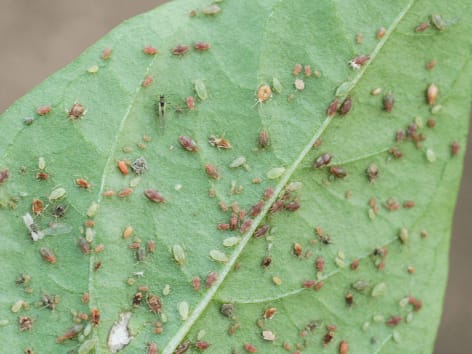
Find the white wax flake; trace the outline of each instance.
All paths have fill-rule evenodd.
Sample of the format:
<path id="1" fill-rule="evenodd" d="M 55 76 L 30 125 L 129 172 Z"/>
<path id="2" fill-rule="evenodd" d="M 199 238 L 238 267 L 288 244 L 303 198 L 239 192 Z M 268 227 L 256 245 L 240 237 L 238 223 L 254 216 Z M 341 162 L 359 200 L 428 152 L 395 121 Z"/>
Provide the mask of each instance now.
<path id="1" fill-rule="evenodd" d="M 229 259 L 227 255 L 223 252 L 218 250 L 211 250 L 210 253 L 210 257 L 214 260 L 218 262 L 225 263 L 229 261 Z"/>
<path id="2" fill-rule="evenodd" d="M 132 313 L 130 312 L 125 312 L 120 314 L 120 319 L 116 322 L 114 324 L 111 328 L 109 334 L 107 343 L 109 348 L 112 353 L 115 353 L 119 351 L 129 344 L 133 337 L 131 337 L 128 326 Z"/>

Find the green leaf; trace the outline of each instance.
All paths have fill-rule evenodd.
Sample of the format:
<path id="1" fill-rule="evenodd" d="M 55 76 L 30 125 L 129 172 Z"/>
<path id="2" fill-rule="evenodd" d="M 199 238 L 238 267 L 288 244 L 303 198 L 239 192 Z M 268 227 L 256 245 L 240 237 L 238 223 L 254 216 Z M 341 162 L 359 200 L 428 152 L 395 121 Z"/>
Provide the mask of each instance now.
<path id="1" fill-rule="evenodd" d="M 207 341 L 213 353 L 250 350 L 249 345 L 261 352 L 286 353 L 284 346 L 309 352 L 334 352 L 342 343 L 357 353 L 431 352 L 439 320 L 446 281 L 451 217 L 462 170 L 463 149 L 451 155 L 453 141 L 465 146 L 471 86 L 469 5 L 413 0 L 378 4 L 373 2 L 222 1 L 220 13 L 204 15 L 205 1 L 175 1 L 124 23 L 1 115 L 0 171 L 4 171 L 0 191 L 0 230 L 3 261 L 0 334 L 4 347 L 39 352 L 110 352 L 110 341 L 128 343 L 122 353 L 144 352 L 148 343 L 157 343 L 161 353 L 172 353 L 182 343 L 189 343 L 190 352 L 197 352 L 196 341 Z M 326 117 L 327 108 L 336 96 L 340 102 L 352 96 L 352 108 L 346 116 Z M 191 45 L 199 40 L 212 44 L 208 52 L 192 50 L 180 57 L 170 53 L 178 44 Z M 217 225 L 231 223 L 232 209 L 246 210 L 246 217 L 237 224 L 247 231 L 218 230 Z M 415 33 L 415 26 L 430 20 L 432 14 L 439 14 L 447 26 Z M 121 173 L 117 162 L 138 163 L 140 175 Z M 425 92 L 432 82 L 440 89 L 434 105 L 428 105 Z M 233 148 L 218 148 L 208 143 L 211 136 L 227 139 Z M 313 168 L 314 160 L 325 153 L 332 156 L 328 167 Z M 371 56 L 357 71 L 347 63 L 359 55 Z M 296 64 L 310 65 L 315 75 L 292 74 Z M 260 86 L 276 84 L 270 99 L 258 95 Z M 391 93 L 395 102 L 391 113 L 383 108 L 384 95 Z M 40 216 L 30 209 L 34 199 L 41 199 L 45 206 Z M 75 119 L 69 113 L 75 102 L 87 111 Z M 271 143 L 262 149 L 257 142 L 262 131 L 267 133 Z M 178 142 L 183 135 L 190 150 L 194 139 L 199 151 L 187 151 Z M 411 130 L 402 142 L 394 142 L 397 130 Z M 374 163 L 380 170 L 376 179 L 365 173 Z M 52 111 L 40 117 L 35 109 L 48 104 Z M 55 264 L 43 259 L 40 252 L 54 252 Z M 189 110 L 184 102 L 189 95 L 195 99 L 195 110 Z M 157 55 L 144 54 L 147 44 L 159 49 Z M 101 58 L 104 48 L 113 48 L 110 59 Z M 295 90 L 295 79 L 303 80 L 304 90 Z M 155 82 L 145 87 L 141 83 L 150 74 Z M 121 191 L 122 196 L 103 196 L 109 190 Z M 387 30 L 381 39 L 374 35 L 382 26 Z M 33 215 L 35 226 L 24 220 L 26 213 Z M 438 62 L 433 70 L 424 68 L 432 59 Z M 361 45 L 355 42 L 357 32 L 364 36 Z M 382 88 L 382 95 L 371 95 L 374 88 Z M 24 117 L 34 117 L 31 125 L 24 124 Z M 37 179 L 37 173 L 50 175 L 46 180 Z M 81 313 L 89 316 L 77 327 Z M 194 289 L 197 277 L 201 283 L 199 291 Z M 276 213 L 274 203 L 285 206 Z M 434 129 L 425 121 L 435 119 Z"/>

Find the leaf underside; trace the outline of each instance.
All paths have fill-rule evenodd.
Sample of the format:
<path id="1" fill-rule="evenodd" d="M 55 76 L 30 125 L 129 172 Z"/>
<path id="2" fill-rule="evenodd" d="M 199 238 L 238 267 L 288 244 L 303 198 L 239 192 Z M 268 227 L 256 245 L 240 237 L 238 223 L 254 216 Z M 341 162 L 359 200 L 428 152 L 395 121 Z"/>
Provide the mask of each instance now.
<path id="1" fill-rule="evenodd" d="M 97 340 L 96 353 L 108 353 L 108 334 L 123 312 L 132 312 L 129 327 L 132 340 L 122 353 L 146 352 L 147 343 L 155 342 L 163 353 L 172 353 L 181 342 L 190 342 L 189 352 L 198 352 L 194 344 L 199 340 L 211 343 L 210 353 L 243 352 L 245 343 L 264 353 L 294 352 L 336 352 L 342 340 L 348 342 L 351 353 L 431 353 L 440 318 L 447 273 L 451 218 L 462 170 L 463 148 L 456 157 L 450 153 L 453 141 L 465 146 L 471 90 L 470 4 L 462 3 L 446 4 L 439 1 L 326 1 L 222 1 L 220 13 L 208 17 L 200 11 L 208 4 L 203 1 L 175 1 L 124 23 L 11 107 L 0 118 L 0 171 L 8 169 L 10 178 L 0 185 L 0 231 L 3 268 L 1 275 L 0 336 L 5 347 L 38 352 L 59 353 L 79 349 L 82 340 Z M 33 218 L 41 230 L 52 221 L 73 226 L 70 234 L 49 235 L 34 243 L 21 217 L 31 210 L 32 199 L 40 199 L 47 205 L 42 214 Z M 217 230 L 217 224 L 229 222 L 234 202 L 248 213 L 270 186 L 275 192 L 262 206 L 247 232 Z M 100 310 L 100 321 L 88 337 L 55 342 L 73 326 L 78 313 L 90 314 L 93 308 Z M 347 116 L 326 117 L 326 109 L 343 83 L 349 87 L 338 99 L 352 98 L 352 108 Z M 286 202 L 300 203 L 297 211 L 270 212 L 270 206 L 281 199 L 291 182 L 302 182 L 303 188 L 291 192 Z M 142 155 L 149 166 L 137 182 L 134 172 L 124 176 L 117 167 L 118 160 L 133 162 Z M 333 155 L 330 166 L 342 166 L 349 176 L 335 179 L 326 168 L 313 169 L 313 161 L 324 152 Z M 257 87 L 271 83 L 278 78 L 284 89 L 264 102 L 256 102 Z M 182 56 L 171 55 L 176 44 L 192 44 L 197 41 L 209 42 L 212 48 L 204 52 L 193 50 Z M 86 234 L 84 223 L 92 218 L 95 222 L 90 254 L 84 254 L 76 243 Z M 418 34 L 414 29 L 418 24 L 429 21 L 432 14 L 440 14 L 448 25 L 442 32 L 433 26 Z M 425 139 L 415 144 L 411 137 L 396 143 L 395 134 L 414 123 Z M 154 241 L 156 250 L 139 261 L 130 244 L 137 243 L 146 249 L 147 241 Z M 194 153 L 182 149 L 177 138 L 183 135 L 192 137 L 200 149 Z M 211 134 L 231 141 L 232 149 L 218 149 L 207 143 Z M 150 293 L 161 297 L 162 312 L 152 313 L 145 300 Z M 75 101 L 88 110 L 81 119 L 71 120 L 67 113 Z M 440 89 L 434 107 L 427 104 L 425 91 L 432 82 Z M 160 95 L 166 95 L 165 125 L 161 128 L 156 106 Z M 143 194 L 146 189 L 157 189 L 166 199 L 166 203 L 154 203 Z M 371 59 L 358 70 L 353 70 L 347 62 L 362 53 Z M 103 191 L 128 189 L 131 182 L 133 193 L 126 197 L 104 197 Z M 37 180 L 38 157 L 45 157 L 48 180 Z M 310 65 L 317 75 L 292 74 L 296 63 Z M 40 247 L 51 248 L 58 260 L 53 265 L 41 258 Z M 196 97 L 194 81 L 201 80 L 209 94 L 207 100 Z M 383 96 L 390 91 L 396 101 L 390 114 L 383 109 Z M 379 169 L 378 179 L 370 184 L 365 170 L 374 163 Z M 230 260 L 219 264 L 209 255 L 212 250 L 224 251 Z M 149 287 L 140 306 L 132 306 L 139 286 Z M 19 332 L 18 317 L 31 317 L 32 329 Z M 205 163 L 217 167 L 220 177 L 217 181 L 205 174 Z M 52 310 L 42 303 L 45 294 L 61 298 Z M 67 193 L 61 200 L 47 200 L 51 192 L 61 186 Z M 257 145 L 261 131 L 267 131 L 271 144 L 263 149 Z M 270 225 L 269 233 L 258 239 L 251 236 L 260 225 Z M 242 236 L 237 246 L 223 247 L 223 241 L 230 236 Z M 282 176 L 269 180 L 267 173 L 278 166 L 286 169 Z M 19 272 L 32 276 L 29 284 L 14 284 Z M 209 273 L 217 272 L 218 278 L 209 290 L 204 286 Z M 34 112 L 41 105 L 51 105 L 51 112 L 41 117 Z M 233 304 L 233 313 L 228 317 L 221 314 L 221 304 Z M 230 163 L 244 155 L 246 167 L 230 168 Z M 194 96 L 196 108 L 191 111 L 184 105 L 186 96 Z M 423 302 L 419 311 L 404 299 L 410 296 Z M 60 204 L 67 207 L 61 219 L 51 215 Z M 19 299 L 30 305 L 15 312 L 10 309 Z M 179 309 L 185 301 L 191 312 L 184 321 Z M 143 53 L 146 44 L 158 48 L 157 56 Z M 79 177 L 91 183 L 88 190 L 75 185 Z M 114 49 L 108 61 L 100 58 L 105 47 Z M 392 197 L 400 204 L 397 211 L 385 206 Z M 96 216 L 86 216 L 93 202 L 99 204 Z M 404 154 L 398 160 L 389 151 L 394 145 Z M 277 310 L 272 320 L 262 316 L 269 307 Z M 175 244 L 183 248 L 184 258 L 175 259 Z M 320 289 L 303 288 L 301 284 L 313 280 Z M 369 285 L 362 291 L 351 286 L 360 280 Z M 276 340 L 263 340 L 263 331 L 272 331 Z M 196 292 L 191 281 L 199 276 L 202 288 Z M 143 88 L 142 81 L 151 74 L 155 82 Z M 295 90 L 296 79 L 304 80 L 305 90 Z M 324 269 L 318 273 L 315 260 L 324 259 Z M 134 232 L 125 240 L 123 230 L 130 225 Z M 270 266 L 261 267 L 263 257 L 272 257 Z M 375 38 L 378 28 L 386 28 L 383 38 Z M 438 62 L 433 70 L 424 68 L 432 59 Z M 393 316 L 402 317 L 397 326 L 390 326 Z M 301 246 L 301 256 L 294 255 L 294 243 Z M 352 293 L 353 305 L 348 307 L 345 296 Z M 415 201 L 413 208 L 402 207 L 404 201 Z M 34 117 L 33 124 L 24 125 L 24 117 Z M 356 33 L 363 34 L 363 43 L 356 43 Z M 379 96 L 370 94 L 375 87 L 383 90 Z M 433 129 L 425 123 L 432 117 L 436 123 Z M 354 260 L 360 261 L 357 271 L 350 268 Z M 222 201 L 230 208 L 226 213 L 219 207 Z M 315 149 L 311 146 L 320 138 L 323 143 Z M 323 229 L 323 236 L 316 235 L 315 228 Z M 99 245 L 105 246 L 102 252 L 93 251 Z M 86 291 L 90 302 L 81 301 Z M 398 237 L 403 228 L 403 243 Z"/>

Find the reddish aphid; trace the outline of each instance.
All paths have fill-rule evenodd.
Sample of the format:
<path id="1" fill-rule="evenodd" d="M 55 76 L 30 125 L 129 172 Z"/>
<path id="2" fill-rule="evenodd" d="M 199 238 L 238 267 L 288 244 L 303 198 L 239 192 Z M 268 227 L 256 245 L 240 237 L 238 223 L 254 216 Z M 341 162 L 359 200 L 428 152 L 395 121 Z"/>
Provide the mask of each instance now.
<path id="1" fill-rule="evenodd" d="M 148 45 L 144 47 L 143 52 L 148 55 L 156 55 L 158 52 L 158 50 L 150 45 Z"/>
<path id="2" fill-rule="evenodd" d="M 430 23 L 429 22 L 425 22 L 420 24 L 415 28 L 415 32 L 422 32 L 429 28 L 430 27 Z"/>
<path id="3" fill-rule="evenodd" d="M 307 280 L 303 282 L 302 285 L 303 288 L 310 288 L 315 287 L 313 286 L 317 283 L 316 282 L 315 280 Z"/>
<path id="4" fill-rule="evenodd" d="M 347 341 L 344 340 L 340 342 L 339 347 L 339 354 L 347 354 L 349 350 L 349 346 Z"/>
<path id="5" fill-rule="evenodd" d="M 166 199 L 156 190 L 150 189 L 146 189 L 144 192 L 145 196 L 150 200 L 156 203 L 165 203 L 166 201 Z"/>
<path id="6" fill-rule="evenodd" d="M 91 313 L 90 320 L 94 327 L 98 326 L 100 321 L 100 311 L 96 308 L 92 308 Z"/>
<path id="7" fill-rule="evenodd" d="M 153 82 L 154 81 L 153 76 L 149 75 L 147 75 L 142 82 L 142 86 L 145 87 L 146 87 L 150 86 Z"/>
<path id="8" fill-rule="evenodd" d="M 187 136 L 180 136 L 179 139 L 179 141 L 182 147 L 186 150 L 192 152 L 198 152 L 199 149 L 195 142 L 191 137 Z"/>
<path id="9" fill-rule="evenodd" d="M 439 91 L 438 87 L 433 83 L 429 85 L 427 89 L 426 94 L 427 101 L 429 105 L 434 105 L 436 101 Z"/>
<path id="10" fill-rule="evenodd" d="M 333 117 L 336 113 L 338 110 L 339 105 L 339 101 L 336 97 L 336 99 L 332 101 L 329 105 L 327 109 L 327 116 L 329 117 Z"/>
<path id="11" fill-rule="evenodd" d="M 210 347 L 210 343 L 205 341 L 196 341 L 198 342 L 194 342 L 196 343 L 194 344 L 197 349 L 201 350 L 205 350 L 209 348 Z"/>
<path id="12" fill-rule="evenodd" d="M 35 215 L 40 215 L 42 212 L 44 208 L 44 204 L 42 200 L 38 199 L 34 199 L 32 203 L 32 210 Z"/>
<path id="13" fill-rule="evenodd" d="M 264 192 L 263 200 L 264 199 L 266 201 L 273 195 L 274 191 L 275 190 L 271 187 L 268 187 Z"/>
<path id="14" fill-rule="evenodd" d="M 194 276 L 196 277 L 193 277 L 192 282 L 193 289 L 196 291 L 199 291 L 201 286 L 201 280 L 198 276 Z"/>
<path id="15" fill-rule="evenodd" d="M 390 211 L 394 211 L 399 209 L 400 207 L 400 205 L 396 199 L 392 197 L 387 200 L 384 206 L 386 206 L 384 207 Z"/>
<path id="16" fill-rule="evenodd" d="M 288 211 L 294 212 L 300 208 L 300 203 L 296 200 L 292 201 L 291 201 L 285 204 L 284 203 L 284 208 Z"/>
<path id="17" fill-rule="evenodd" d="M 295 64 L 293 71 L 293 75 L 295 76 L 299 75 L 302 70 L 302 68 L 303 68 L 301 64 L 297 63 L 298 64 Z"/>
<path id="18" fill-rule="evenodd" d="M 345 295 L 345 301 L 348 306 L 352 306 L 354 301 L 353 296 L 353 294 L 351 293 L 349 293 Z"/>
<path id="19" fill-rule="evenodd" d="M 50 106 L 41 106 L 36 109 L 36 113 L 41 116 L 48 114 L 52 109 Z"/>
<path id="20" fill-rule="evenodd" d="M 393 316 L 386 320 L 386 325 L 392 327 L 396 326 L 402 321 L 402 317 L 400 316 Z"/>
<path id="21" fill-rule="evenodd" d="M 98 262 L 95 262 L 93 267 L 93 271 L 96 272 L 102 267 L 102 262 L 100 261 L 96 261 Z"/>
<path id="22" fill-rule="evenodd" d="M 206 285 L 205 285 L 207 289 L 211 288 L 211 287 L 217 279 L 218 278 L 218 274 L 215 272 L 212 272 L 208 273 L 206 281 Z"/>
<path id="23" fill-rule="evenodd" d="M 68 117 L 73 121 L 74 121 L 82 117 L 86 112 L 85 107 L 79 103 L 74 103 L 71 107 L 68 113 Z"/>
<path id="24" fill-rule="evenodd" d="M 82 178 L 79 178 L 75 180 L 76 185 L 81 188 L 88 189 L 91 187 L 91 184 L 86 180 Z"/>
<path id="25" fill-rule="evenodd" d="M 422 307 L 422 301 L 412 296 L 409 296 L 408 299 L 408 303 L 412 305 L 415 311 L 419 311 Z"/>
<path id="26" fill-rule="evenodd" d="M 112 53 L 112 48 L 105 48 L 102 53 L 101 57 L 103 60 L 107 60 L 111 57 Z"/>
<path id="27" fill-rule="evenodd" d="M 270 143 L 269 137 L 267 131 L 265 131 L 265 130 L 261 132 L 259 136 L 258 141 L 260 148 L 264 149 L 268 147 Z"/>
<path id="28" fill-rule="evenodd" d="M 325 154 L 320 155 L 315 161 L 313 165 L 314 168 L 321 168 L 328 165 L 330 163 L 333 156 L 332 155 L 328 153 L 323 153 Z"/>
<path id="29" fill-rule="evenodd" d="M 433 70 L 437 64 L 437 61 L 433 59 L 434 60 L 431 60 L 425 64 L 426 69 L 429 70 Z"/>
<path id="30" fill-rule="evenodd" d="M 125 188 L 121 190 L 118 193 L 118 197 L 123 198 L 127 197 L 133 193 L 133 189 L 129 188 Z"/>
<path id="31" fill-rule="evenodd" d="M 117 164 L 117 166 L 120 171 L 123 175 L 128 175 L 129 171 L 128 167 L 125 161 L 121 160 L 119 160 Z"/>
<path id="32" fill-rule="evenodd" d="M 61 343 L 65 341 L 66 340 L 71 339 L 75 337 L 82 331 L 83 327 L 83 325 L 78 324 L 68 329 L 63 335 L 56 338 L 56 343 Z"/>
<path id="33" fill-rule="evenodd" d="M 217 229 L 223 231 L 229 230 L 230 228 L 230 224 L 228 223 L 220 223 L 222 224 L 217 224 Z"/>
<path id="34" fill-rule="evenodd" d="M 156 343 L 152 342 L 148 343 L 147 344 L 147 354 L 158 354 L 158 347 Z"/>
<path id="35" fill-rule="evenodd" d="M 333 166 L 329 168 L 329 173 L 337 178 L 343 179 L 344 178 L 347 176 L 347 172 L 346 171 L 343 167 L 337 166 Z"/>
<path id="36" fill-rule="evenodd" d="M 457 156 L 459 152 L 460 148 L 460 146 L 459 142 L 455 141 L 451 144 L 451 155 L 453 156 Z"/>
<path id="37" fill-rule="evenodd" d="M 230 222 L 229 225 L 231 230 L 235 230 L 237 227 L 238 222 L 238 218 L 237 214 L 233 213 L 230 218 Z"/>
<path id="38" fill-rule="evenodd" d="M 414 201 L 408 200 L 410 201 L 405 201 L 403 204 L 403 208 L 410 209 L 408 208 L 412 208 L 417 204 Z"/>
<path id="39" fill-rule="evenodd" d="M 361 68 L 361 66 L 362 66 L 367 63 L 370 58 L 370 56 L 368 55 L 361 55 L 352 59 L 349 63 L 353 69 L 357 70 Z"/>
<path id="40" fill-rule="evenodd" d="M 256 353 L 257 351 L 256 347 L 253 345 L 249 343 L 245 343 L 244 345 L 244 349 L 249 353 Z"/>
<path id="41" fill-rule="evenodd" d="M 318 272 L 323 272 L 325 264 L 324 258 L 320 256 L 318 256 L 316 260 L 316 261 L 315 265 Z"/>
<path id="42" fill-rule="evenodd" d="M 141 247 L 141 243 L 139 242 L 134 242 L 128 245 L 129 249 L 139 249 Z"/>
<path id="43" fill-rule="evenodd" d="M 277 312 L 276 308 L 275 307 L 271 307 L 266 309 L 263 314 L 264 319 L 272 319 L 275 315 Z"/>
<path id="44" fill-rule="evenodd" d="M 115 191 L 111 190 L 106 190 L 108 191 L 104 191 L 102 194 L 102 196 L 107 197 L 111 197 L 115 195 L 116 193 Z"/>
<path id="45" fill-rule="evenodd" d="M 388 152 L 395 158 L 397 159 L 401 159 L 403 157 L 403 153 L 402 152 L 397 146 L 394 146 L 390 148 Z"/>
<path id="46" fill-rule="evenodd" d="M 304 72 L 307 77 L 310 77 L 312 74 L 312 69 L 310 65 L 305 65 L 304 68 Z"/>
<path id="47" fill-rule="evenodd" d="M 274 202 L 269 210 L 271 213 L 275 213 L 279 211 L 283 208 L 284 204 L 284 200 L 278 200 Z"/>
<path id="48" fill-rule="evenodd" d="M 339 110 L 340 115 L 344 115 L 343 116 L 349 113 L 352 107 L 352 97 L 350 96 L 348 96 L 343 102 L 340 107 Z"/>
<path id="49" fill-rule="evenodd" d="M 384 96 L 383 101 L 384 110 L 389 113 L 392 112 L 394 105 L 395 101 L 394 97 L 392 93 L 388 93 Z"/>
<path id="50" fill-rule="evenodd" d="M 219 180 L 220 179 L 220 175 L 218 171 L 215 166 L 212 165 L 207 163 L 206 165 L 205 163 L 205 171 L 209 177 L 210 177 L 214 179 Z"/>
<path id="51" fill-rule="evenodd" d="M 172 54 L 174 55 L 178 55 L 178 56 L 186 54 L 189 50 L 191 48 L 187 45 L 178 44 L 175 48 L 172 49 Z"/>
<path id="52" fill-rule="evenodd" d="M 194 43 L 194 49 L 200 51 L 205 51 L 211 48 L 211 45 L 209 43 L 205 42 L 199 42 L 201 41 Z"/>
<path id="53" fill-rule="evenodd" d="M 89 254 L 90 252 L 90 245 L 85 238 L 81 237 L 80 236 L 78 243 L 78 245 L 83 254 Z"/>
<path id="54" fill-rule="evenodd" d="M 187 106 L 190 111 L 193 111 L 195 107 L 195 100 L 193 96 L 188 96 L 185 101 Z"/>
<path id="55" fill-rule="evenodd" d="M 52 264 L 55 264 L 56 262 L 56 258 L 53 252 L 49 249 L 45 247 L 41 247 L 39 251 L 43 259 Z"/>
<path id="56" fill-rule="evenodd" d="M 133 307 L 140 307 L 140 306 L 142 302 L 143 296 L 141 292 L 137 292 L 134 296 L 132 302 Z"/>
<path id="57" fill-rule="evenodd" d="M 83 304 L 87 304 L 89 301 L 90 297 L 88 292 L 85 292 L 82 296 L 82 302 Z"/>
<path id="58" fill-rule="evenodd" d="M 156 246 L 155 241 L 151 240 L 150 239 L 147 243 L 147 248 L 149 253 L 154 253 L 156 248 Z"/>
<path id="59" fill-rule="evenodd" d="M 238 216 L 239 220 L 243 220 L 244 219 L 246 215 L 246 211 L 243 209 L 241 209 L 238 214 Z"/>
<path id="60" fill-rule="evenodd" d="M 240 233 L 244 233 L 251 227 L 252 223 L 252 219 L 246 219 L 242 224 L 240 228 Z"/>
<path id="61" fill-rule="evenodd" d="M 354 259 L 351 264 L 351 270 L 357 270 L 359 265 L 360 261 L 359 259 Z"/>
<path id="62" fill-rule="evenodd" d="M 264 203 L 265 202 L 261 200 L 256 203 L 256 204 L 252 206 L 249 213 L 251 217 L 255 217 L 259 215 L 262 210 Z"/>
<path id="63" fill-rule="evenodd" d="M 259 238 L 264 236 L 269 230 L 269 225 L 261 225 L 261 226 L 257 228 L 253 235 L 255 238 Z"/>
<path id="64" fill-rule="evenodd" d="M 41 171 L 36 174 L 36 179 L 41 180 L 47 180 L 49 178 L 49 174 L 45 172 L 44 172 Z"/>

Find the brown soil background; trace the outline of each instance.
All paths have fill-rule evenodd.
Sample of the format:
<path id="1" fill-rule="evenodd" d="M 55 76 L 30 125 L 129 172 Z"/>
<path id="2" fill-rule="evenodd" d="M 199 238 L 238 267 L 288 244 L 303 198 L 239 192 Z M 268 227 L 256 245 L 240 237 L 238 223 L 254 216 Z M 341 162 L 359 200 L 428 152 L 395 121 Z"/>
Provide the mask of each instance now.
<path id="1" fill-rule="evenodd" d="M 84 50 L 124 20 L 133 16 L 148 11 L 166 0 L 103 0 L 99 1 L 89 0 L 74 1 L 70 0 L 0 0 L 0 112 L 2 112 L 18 98 L 24 95 L 48 76 L 69 63 Z M 453 233 L 451 248 L 450 275 L 442 321 L 436 343 L 435 353 L 463 354 L 472 348 L 472 284 L 469 272 L 472 268 L 472 257 L 468 254 L 471 250 L 472 240 L 467 238 L 468 231 L 472 230 L 472 218 L 469 213 L 472 208 L 472 163 L 469 150 L 454 220 Z"/>

